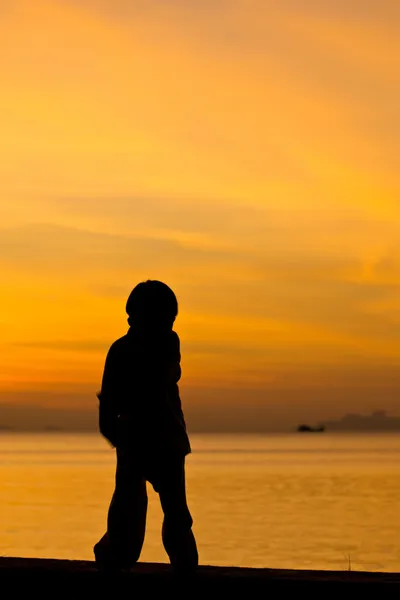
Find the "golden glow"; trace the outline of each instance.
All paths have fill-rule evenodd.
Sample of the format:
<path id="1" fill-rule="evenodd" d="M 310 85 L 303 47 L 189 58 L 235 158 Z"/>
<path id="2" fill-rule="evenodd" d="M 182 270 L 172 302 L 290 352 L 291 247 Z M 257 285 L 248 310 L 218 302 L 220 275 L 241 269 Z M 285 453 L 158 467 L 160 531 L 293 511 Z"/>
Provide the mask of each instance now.
<path id="1" fill-rule="evenodd" d="M 88 391 L 97 389 L 107 345 L 125 330 L 124 301 L 132 286 L 142 278 L 162 278 L 176 290 L 182 305 L 177 328 L 183 341 L 185 386 L 256 387 L 303 386 L 308 368 L 318 373 L 319 386 L 328 386 L 354 365 L 362 384 L 363 373 L 388 365 L 396 371 L 400 361 L 400 280 L 399 135 L 398 36 L 399 14 L 394 1 L 380 0 L 353 10 L 345 0 L 336 1 L 334 14 L 328 3 L 291 1 L 182 2 L 89 0 L 16 0 L 1 10 L 0 39 L 2 92 L 0 117 L 1 269 L 0 289 L 2 368 L 0 375 L 1 399 L 11 391 L 62 390 Z"/>

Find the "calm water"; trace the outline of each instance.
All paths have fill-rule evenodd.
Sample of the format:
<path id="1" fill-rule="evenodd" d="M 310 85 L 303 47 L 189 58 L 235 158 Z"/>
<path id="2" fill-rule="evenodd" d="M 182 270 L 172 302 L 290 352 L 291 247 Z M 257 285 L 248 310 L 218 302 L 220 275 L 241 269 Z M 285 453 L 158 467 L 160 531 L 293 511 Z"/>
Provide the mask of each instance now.
<path id="1" fill-rule="evenodd" d="M 192 436 L 194 454 L 188 459 L 188 493 L 202 563 L 290 568 L 348 569 L 350 560 L 352 569 L 400 571 L 400 435 L 293 434 L 264 436 Z M 62 434 L 22 435 L 1 434 L 0 439 L 0 555 L 92 559 L 92 545 L 103 534 L 108 504 L 113 489 L 114 454 L 98 435 L 66 435 Z M 160 538 L 161 514 L 156 495 L 151 490 L 147 532 L 142 561 L 166 561 Z"/>

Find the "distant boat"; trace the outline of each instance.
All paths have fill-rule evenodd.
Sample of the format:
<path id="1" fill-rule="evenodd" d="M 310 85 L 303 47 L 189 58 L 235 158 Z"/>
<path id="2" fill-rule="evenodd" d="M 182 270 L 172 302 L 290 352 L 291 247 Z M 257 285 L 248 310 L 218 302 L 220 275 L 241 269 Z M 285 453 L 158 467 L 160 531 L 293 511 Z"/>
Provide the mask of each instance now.
<path id="1" fill-rule="evenodd" d="M 313 427 L 309 425 L 305 424 L 302 424 L 297 427 L 297 431 L 300 432 L 324 432 L 325 430 L 325 426 L 321 425 L 322 426 Z"/>

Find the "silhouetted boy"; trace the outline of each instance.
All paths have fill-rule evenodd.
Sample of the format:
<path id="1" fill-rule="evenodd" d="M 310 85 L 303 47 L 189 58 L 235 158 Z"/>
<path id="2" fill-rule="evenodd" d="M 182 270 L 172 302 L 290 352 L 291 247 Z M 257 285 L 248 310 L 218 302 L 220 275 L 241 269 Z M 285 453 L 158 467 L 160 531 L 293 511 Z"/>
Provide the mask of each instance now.
<path id="1" fill-rule="evenodd" d="M 168 286 L 158 281 L 147 281 L 137 285 L 129 296 L 126 307 L 130 327 L 128 333 L 111 346 L 106 359 L 101 390 L 98 396 L 100 401 L 99 416 L 100 431 L 116 449 L 117 459 L 116 484 L 109 510 L 107 532 L 94 547 L 96 562 L 103 567 L 129 568 L 139 559 L 145 535 L 147 504 L 146 480 L 150 482 L 159 494 L 164 516 L 162 531 L 163 543 L 172 565 L 177 568 L 188 569 L 197 566 L 198 558 L 196 544 L 192 531 L 192 519 L 186 502 L 185 479 L 185 456 L 191 451 L 180 400 L 178 384 L 181 374 L 179 337 L 172 329 L 178 310 L 176 297 Z"/>

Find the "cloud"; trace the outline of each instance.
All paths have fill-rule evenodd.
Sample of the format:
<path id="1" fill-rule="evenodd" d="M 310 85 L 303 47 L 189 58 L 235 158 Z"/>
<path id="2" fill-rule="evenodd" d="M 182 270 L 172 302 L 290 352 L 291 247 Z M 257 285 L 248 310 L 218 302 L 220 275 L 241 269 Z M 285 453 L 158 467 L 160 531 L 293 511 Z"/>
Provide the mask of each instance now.
<path id="1" fill-rule="evenodd" d="M 397 223 L 373 222 L 359 214 L 312 212 L 299 211 L 286 220 L 284 211 L 247 210 L 243 207 L 203 207 L 198 222 L 189 220 L 180 208 L 165 211 L 158 220 L 155 201 L 144 202 L 148 207 L 142 210 L 138 201 L 130 202 L 116 199 L 113 204 L 117 215 L 126 214 L 125 221 L 137 225 L 136 216 L 143 231 L 137 234 L 119 235 L 55 225 L 38 224 L 16 228 L 3 229 L 0 241 L 2 264 L 22 274 L 34 271 L 37 276 L 52 276 L 67 291 L 81 285 L 89 292 L 123 302 L 134 282 L 142 278 L 156 277 L 177 283 L 184 314 L 225 314 L 244 319 L 250 313 L 255 317 L 307 323 L 364 336 L 397 337 L 390 316 L 390 298 L 396 299 L 399 288 L 398 267 L 400 263 L 400 248 L 396 248 Z M 373 237 L 382 245 L 381 254 L 369 261 L 363 257 L 369 254 Z M 80 212 L 86 210 L 89 216 L 96 210 L 94 201 L 76 203 Z M 214 215 L 213 227 L 208 239 L 200 236 L 207 232 L 206 222 Z M 100 202 L 97 214 L 106 217 L 111 209 Z M 379 303 L 386 303 L 387 308 L 379 313 Z M 191 233 L 199 233 L 200 237 L 190 240 Z M 187 238 L 180 237 L 180 231 L 186 232 Z M 149 233 L 151 214 L 154 219 Z"/>
<path id="2" fill-rule="evenodd" d="M 289 380 L 267 389 L 258 389 L 244 386 L 233 388 L 207 386 L 184 388 L 182 392 L 184 410 L 190 433 L 200 432 L 241 431 L 249 432 L 292 431 L 301 421 L 317 422 L 341 417 L 345 412 L 368 412 L 384 408 L 393 414 L 399 414 L 398 399 L 400 388 L 398 368 L 380 367 L 356 370 L 356 378 L 353 370 L 344 373 L 338 368 L 331 371 L 329 385 L 321 377 L 321 372 L 308 373 L 309 381 L 299 387 Z M 20 392 L 0 392 L 0 425 L 32 430 L 55 426 L 67 430 L 81 430 L 94 432 L 98 430 L 98 407 L 93 394 L 83 393 L 59 393 L 42 391 L 36 392 L 29 391 Z M 319 376 L 319 380 L 312 386 L 312 379 Z"/>
<path id="3" fill-rule="evenodd" d="M 4 355 L 0 387 L 55 389 L 99 379 L 102 340 L 113 340 L 126 328 L 124 301 L 134 282 L 151 276 L 167 280 L 177 291 L 181 305 L 179 324 L 185 355 L 185 376 L 193 389 L 203 379 L 210 385 L 269 388 L 291 379 L 298 388 L 321 371 L 321 384 L 334 381 L 326 370 L 334 364 L 352 368 L 358 385 L 375 363 L 395 365 L 399 362 L 400 251 L 398 193 L 400 189 L 397 72 L 399 8 L 396 2 L 291 0 L 173 1 L 60 0 L 56 2 L 16 0 L 0 22 L 0 51 L 9 58 L 1 63 L 2 95 L 0 158 L 1 229 L 0 234 L 0 317 Z M 343 385 L 353 394 L 347 374 Z"/>
<path id="4" fill-rule="evenodd" d="M 92 3 L 87 11 L 80 2 L 52 5 L 38 1 L 29 12 L 34 27 L 26 28 L 19 12 L 9 26 L 15 36 L 3 35 L 4 51 L 12 57 L 13 72 L 5 74 L 7 96 L 4 100 L 7 116 L 2 129 L 8 153 L 2 180 L 20 186 L 16 176 L 23 163 L 26 184 L 42 192 L 63 189 L 119 190 L 125 188 L 191 194 L 195 188 L 202 197 L 244 198 L 248 204 L 320 203 L 322 181 L 324 185 L 322 202 L 337 205 L 368 205 L 373 209 L 395 210 L 391 185 L 399 183 L 394 163 L 398 137 L 394 134 L 397 100 L 396 92 L 383 92 L 387 74 L 364 85 L 357 76 L 361 66 L 349 67 L 348 50 L 326 48 L 329 31 L 335 27 L 334 39 L 354 39 L 363 65 L 370 66 L 371 31 L 350 20 L 342 2 L 338 7 L 339 23 L 322 19 L 312 3 L 296 11 L 290 1 L 283 5 L 235 2 L 209 14 L 210 6 L 202 11 L 198 3 L 188 3 L 182 13 L 182 3 L 151 3 L 142 6 L 141 17 L 116 21 L 109 18 L 110 3 Z M 22 38 L 21 48 L 15 53 L 14 38 Z M 382 194 L 382 176 L 391 182 Z M 54 59 L 48 52 L 49 42 L 54 49 Z M 340 24 L 347 33 L 340 37 Z M 268 19 L 256 18 L 266 12 Z M 315 37 L 321 28 L 321 40 Z"/>
<path id="5" fill-rule="evenodd" d="M 110 345 L 109 340 L 81 340 L 46 340 L 24 341 L 12 344 L 14 346 L 39 350 L 41 349 L 46 350 L 81 352 L 100 352 L 104 353 Z"/>

